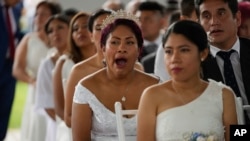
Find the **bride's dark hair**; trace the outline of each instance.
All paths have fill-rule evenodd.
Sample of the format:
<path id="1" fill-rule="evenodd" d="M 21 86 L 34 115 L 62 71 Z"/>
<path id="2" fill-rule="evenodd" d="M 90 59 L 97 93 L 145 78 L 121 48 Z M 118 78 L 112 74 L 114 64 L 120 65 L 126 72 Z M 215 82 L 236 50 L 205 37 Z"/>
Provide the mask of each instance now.
<path id="1" fill-rule="evenodd" d="M 134 33 L 137 40 L 137 44 L 140 50 L 143 46 L 143 39 L 140 27 L 139 27 L 135 21 L 127 19 L 124 19 L 120 18 L 122 19 L 117 19 L 113 22 L 103 29 L 101 36 L 101 47 L 104 47 L 106 44 L 107 39 L 110 33 L 115 30 L 117 26 L 122 25 L 124 25 L 130 28 L 133 33 Z"/>
<path id="2" fill-rule="evenodd" d="M 205 31 L 202 26 L 198 23 L 190 20 L 181 20 L 172 24 L 165 33 L 163 37 L 162 43 L 164 48 L 166 42 L 171 34 L 173 33 L 177 34 L 181 34 L 182 35 L 197 46 L 200 53 L 201 52 L 205 50 L 205 49 L 209 47 L 208 42 L 207 35 Z"/>

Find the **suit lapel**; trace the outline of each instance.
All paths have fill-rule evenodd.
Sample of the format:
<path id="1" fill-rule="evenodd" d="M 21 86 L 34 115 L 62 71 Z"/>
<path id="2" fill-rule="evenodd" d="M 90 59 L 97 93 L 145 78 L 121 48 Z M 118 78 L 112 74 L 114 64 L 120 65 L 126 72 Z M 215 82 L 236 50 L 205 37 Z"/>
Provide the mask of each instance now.
<path id="1" fill-rule="evenodd" d="M 15 33 L 15 37 L 19 40 L 23 37 L 22 36 L 20 32 L 20 29 L 19 26 L 20 28 L 19 24 L 20 20 L 19 22 L 21 14 L 20 11 L 21 11 L 20 8 L 22 8 L 18 5 L 16 5 L 16 6 L 12 8 L 13 13 L 15 21 L 16 28 L 17 28 Z"/>
<path id="2" fill-rule="evenodd" d="M 214 58 L 210 53 L 209 55 L 205 61 L 203 62 L 202 63 L 202 71 L 203 75 L 202 73 L 203 76 L 202 76 L 204 80 L 212 79 L 218 81 L 224 82 L 223 78 L 217 63 L 216 60 L 215 56 Z"/>
<path id="3" fill-rule="evenodd" d="M 240 39 L 240 59 L 241 67 L 242 77 L 247 98 L 250 103 L 250 100 L 250 61 L 250 40 L 242 38 L 238 38 Z M 203 62 L 202 63 L 202 77 L 204 80 L 208 80 L 209 78 L 213 79 L 217 81 L 220 81 L 224 83 L 224 81 L 215 57 L 213 57 L 210 53 L 209 55 L 205 61 Z"/>

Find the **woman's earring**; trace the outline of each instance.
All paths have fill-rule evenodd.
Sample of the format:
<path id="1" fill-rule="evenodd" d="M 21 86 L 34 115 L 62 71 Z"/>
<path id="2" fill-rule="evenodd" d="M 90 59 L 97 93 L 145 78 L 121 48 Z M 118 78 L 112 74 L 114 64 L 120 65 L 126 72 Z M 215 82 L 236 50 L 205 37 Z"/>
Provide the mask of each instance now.
<path id="1" fill-rule="evenodd" d="M 106 61 L 107 60 L 103 59 L 102 62 L 104 66 L 105 68 L 106 66 Z"/>
<path id="2" fill-rule="evenodd" d="M 204 60 L 204 58 L 201 58 L 201 62 L 205 61 Z"/>

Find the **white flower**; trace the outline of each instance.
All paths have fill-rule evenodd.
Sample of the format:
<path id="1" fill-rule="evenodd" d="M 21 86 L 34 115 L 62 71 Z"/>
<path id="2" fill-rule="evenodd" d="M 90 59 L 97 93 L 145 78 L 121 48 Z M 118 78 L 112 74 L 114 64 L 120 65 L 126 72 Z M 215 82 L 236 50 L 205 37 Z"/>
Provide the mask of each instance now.
<path id="1" fill-rule="evenodd" d="M 207 139 L 207 141 L 217 141 L 218 140 L 217 136 L 213 135 L 210 135 Z"/>
<path id="2" fill-rule="evenodd" d="M 184 133 L 183 135 L 183 139 L 186 141 L 219 141 L 219 139 L 216 133 L 212 132 L 208 133 L 208 134 L 200 132 L 190 132 L 192 133 L 188 132 L 190 133 Z"/>

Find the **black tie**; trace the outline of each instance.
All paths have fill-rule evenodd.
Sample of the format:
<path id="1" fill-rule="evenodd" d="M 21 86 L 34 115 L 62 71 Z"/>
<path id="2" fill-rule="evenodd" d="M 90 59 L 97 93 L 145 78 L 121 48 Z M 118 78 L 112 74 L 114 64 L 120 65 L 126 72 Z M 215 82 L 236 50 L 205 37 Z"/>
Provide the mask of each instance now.
<path id="1" fill-rule="evenodd" d="M 232 50 L 228 52 L 222 51 L 218 52 L 217 55 L 219 55 L 224 61 L 224 76 L 226 85 L 230 86 L 234 91 L 237 97 L 241 97 L 239 89 L 234 73 L 230 58 L 230 55 L 235 51 L 233 50 Z"/>
<path id="2" fill-rule="evenodd" d="M 7 6 L 5 6 L 5 12 L 7 27 L 9 42 L 10 59 L 14 60 L 15 48 L 14 38 L 13 31 L 11 24 L 11 21 L 9 13 L 9 7 Z"/>

